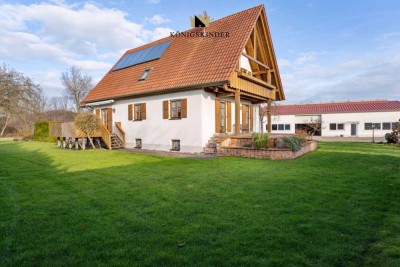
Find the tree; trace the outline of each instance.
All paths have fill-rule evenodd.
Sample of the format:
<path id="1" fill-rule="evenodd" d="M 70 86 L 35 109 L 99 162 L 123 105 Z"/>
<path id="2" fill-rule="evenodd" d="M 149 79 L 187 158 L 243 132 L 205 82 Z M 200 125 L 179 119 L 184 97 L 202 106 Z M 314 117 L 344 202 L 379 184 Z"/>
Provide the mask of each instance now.
<path id="1" fill-rule="evenodd" d="M 40 114 L 44 111 L 46 99 L 39 85 L 34 83 L 30 78 L 25 76 L 21 73 L 5 65 L 0 67 L 0 117 L 4 122 L 1 129 L 0 136 L 3 136 L 7 127 L 11 125 L 18 130 L 19 134 L 26 136 L 32 134 L 34 123 Z"/>
<path id="2" fill-rule="evenodd" d="M 77 68 L 76 66 L 72 66 L 64 72 L 62 73 L 61 80 L 65 88 L 65 94 L 72 102 L 74 106 L 76 112 L 81 112 L 80 104 L 83 99 L 92 87 L 93 87 L 92 82 L 92 76 L 82 74 L 81 69 Z"/>
<path id="3" fill-rule="evenodd" d="M 99 117 L 92 113 L 84 112 L 86 113 L 79 113 L 75 118 L 75 124 L 79 130 L 80 130 L 85 133 L 89 140 L 93 148 L 95 148 L 92 138 L 92 137 L 96 130 L 97 130 L 101 127 L 102 123 Z"/>
<path id="4" fill-rule="evenodd" d="M 311 140 L 312 140 L 315 133 L 321 131 L 323 129 L 321 120 L 320 119 L 316 119 L 312 118 L 308 121 L 305 121 L 305 123 L 307 127 L 306 131 L 308 132 L 310 139 Z"/>

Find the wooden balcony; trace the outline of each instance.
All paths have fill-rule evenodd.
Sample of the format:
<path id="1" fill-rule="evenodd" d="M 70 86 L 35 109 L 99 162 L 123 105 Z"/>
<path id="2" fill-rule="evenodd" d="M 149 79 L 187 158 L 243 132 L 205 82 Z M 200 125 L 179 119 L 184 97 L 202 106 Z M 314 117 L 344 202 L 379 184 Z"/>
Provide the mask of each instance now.
<path id="1" fill-rule="evenodd" d="M 275 100 L 276 93 L 276 87 L 271 84 L 264 81 L 253 76 L 252 75 L 242 71 L 234 71 L 231 77 L 229 86 L 232 88 L 239 89 L 243 92 L 256 97 L 261 98 L 266 100 L 269 99 Z"/>

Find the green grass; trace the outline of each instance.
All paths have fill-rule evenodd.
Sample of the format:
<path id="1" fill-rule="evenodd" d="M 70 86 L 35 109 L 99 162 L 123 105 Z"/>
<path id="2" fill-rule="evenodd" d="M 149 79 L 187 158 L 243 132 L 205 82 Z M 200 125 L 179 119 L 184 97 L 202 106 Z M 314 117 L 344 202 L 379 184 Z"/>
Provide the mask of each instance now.
<path id="1" fill-rule="evenodd" d="M 0 266 L 110 266 L 114 265 L 167 266 L 400 266 L 400 148 L 377 144 L 321 143 L 318 150 L 293 161 L 268 161 L 234 158 L 198 159 L 161 157 L 114 151 L 77 151 L 57 149 L 54 144 L 35 142 L 14 142 L 4 139 L 0 144 Z"/>

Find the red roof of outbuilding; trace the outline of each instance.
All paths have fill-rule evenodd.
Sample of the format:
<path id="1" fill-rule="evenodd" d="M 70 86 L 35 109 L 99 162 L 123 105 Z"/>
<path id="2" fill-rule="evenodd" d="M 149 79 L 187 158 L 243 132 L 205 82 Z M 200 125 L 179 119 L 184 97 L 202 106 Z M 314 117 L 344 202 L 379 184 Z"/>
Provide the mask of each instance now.
<path id="1" fill-rule="evenodd" d="M 236 64 L 258 18 L 264 9 L 263 5 L 255 7 L 223 18 L 210 23 L 207 32 L 228 32 L 230 36 L 226 38 L 182 37 L 167 37 L 151 43 L 127 51 L 125 55 L 131 53 L 168 41 L 172 42 L 160 59 L 140 64 L 127 68 L 114 71 L 110 70 L 103 78 L 89 93 L 82 102 L 87 102 L 160 91 L 197 85 L 217 83 L 226 83 L 233 72 Z M 146 69 L 151 67 L 154 68 L 145 81 L 138 81 L 140 77 Z M 187 32 L 201 31 L 204 29 L 198 28 L 193 28 Z"/>
<path id="2" fill-rule="evenodd" d="M 389 111 L 400 111 L 400 101 L 377 100 L 373 101 L 368 101 L 346 102 L 327 103 L 313 104 L 286 105 L 275 106 L 273 112 L 274 115 L 285 115 L 308 114 L 340 113 L 368 112 Z"/>

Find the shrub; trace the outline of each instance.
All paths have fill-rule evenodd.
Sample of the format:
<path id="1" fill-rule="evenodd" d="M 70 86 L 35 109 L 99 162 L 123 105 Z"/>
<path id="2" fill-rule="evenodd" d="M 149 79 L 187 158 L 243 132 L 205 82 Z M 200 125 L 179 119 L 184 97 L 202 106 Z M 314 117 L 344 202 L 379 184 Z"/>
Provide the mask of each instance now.
<path id="1" fill-rule="evenodd" d="M 50 137 L 49 132 L 49 122 L 47 121 L 39 121 L 35 123 L 34 133 L 33 136 L 33 140 L 37 141 L 48 142 L 55 142 L 56 140 L 56 138 L 54 137 Z M 29 139 L 27 135 L 26 138 L 28 138 Z"/>
<path id="2" fill-rule="evenodd" d="M 297 137 L 307 139 L 311 138 L 310 137 L 310 135 L 306 130 L 302 129 L 297 129 L 295 133 Z"/>
<path id="3" fill-rule="evenodd" d="M 302 145 L 306 140 L 303 138 L 301 138 L 296 136 L 294 137 L 286 137 L 285 136 L 284 141 L 286 148 L 287 148 L 295 152 L 299 151 L 300 150 Z"/>
<path id="4" fill-rule="evenodd" d="M 285 143 L 283 139 L 281 138 L 276 138 L 275 141 L 275 147 L 279 149 L 281 149 L 285 148 Z"/>
<path id="5" fill-rule="evenodd" d="M 269 144 L 269 134 L 267 133 L 262 134 L 260 133 L 253 133 L 252 137 L 254 145 L 256 149 L 267 148 L 268 148 Z"/>
<path id="6" fill-rule="evenodd" d="M 385 135 L 385 139 L 387 142 L 388 143 L 394 143 L 394 144 L 399 142 L 399 138 L 398 134 L 399 135 L 398 131 L 394 130 L 396 131 L 394 131 L 390 133 L 386 133 Z"/>

